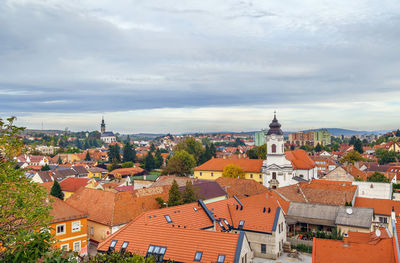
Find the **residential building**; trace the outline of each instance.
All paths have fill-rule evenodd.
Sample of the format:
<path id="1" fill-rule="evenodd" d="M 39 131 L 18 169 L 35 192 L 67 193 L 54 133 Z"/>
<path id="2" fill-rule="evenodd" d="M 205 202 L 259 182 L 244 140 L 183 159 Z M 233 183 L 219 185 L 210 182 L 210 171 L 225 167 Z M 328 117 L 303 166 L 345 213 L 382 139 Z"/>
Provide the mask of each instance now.
<path id="1" fill-rule="evenodd" d="M 88 187 L 86 188 L 96 189 L 96 188 L 99 184 L 93 179 L 87 178 L 83 178 L 69 177 L 60 182 L 61 191 L 62 190 L 64 194 L 64 200 L 68 199 L 69 197 L 82 187 Z"/>
<path id="2" fill-rule="evenodd" d="M 231 164 L 241 167 L 245 174 L 245 179 L 252 179 L 262 184 L 262 174 L 261 167 L 262 169 L 263 160 L 259 159 L 229 159 L 213 158 L 199 166 L 194 169 L 194 178 L 211 180 L 215 180 L 223 175 L 223 171 L 226 166 Z"/>
<path id="3" fill-rule="evenodd" d="M 80 250 L 88 245 L 87 226 L 87 214 L 71 206 L 64 201 L 54 197 L 50 196 L 52 200 L 52 208 L 50 214 L 52 217 L 52 221 L 50 222 L 51 232 L 54 236 L 56 241 L 57 241 L 55 246 L 60 249 L 69 251 L 69 249 L 80 253 Z"/>
<path id="4" fill-rule="evenodd" d="M 306 132 L 300 131 L 298 132 L 289 134 L 288 140 L 290 144 L 296 145 L 297 146 L 301 146 L 306 145 L 313 146 L 314 144 L 313 140 L 314 138 L 313 131 Z"/>
<path id="5" fill-rule="evenodd" d="M 110 172 L 108 175 L 109 178 L 124 178 L 132 176 L 136 176 L 143 175 L 145 171 L 145 170 L 139 167 L 131 167 L 129 168 L 122 168 L 116 169 Z"/>
<path id="6" fill-rule="evenodd" d="M 263 185 L 258 183 L 254 180 L 245 179 L 229 178 L 225 177 L 221 177 L 216 180 L 216 182 L 227 192 L 227 196 L 230 198 L 234 196 L 238 197 L 239 199 L 250 196 L 269 192 L 268 188 Z"/>
<path id="7" fill-rule="evenodd" d="M 266 131 L 264 130 L 260 130 L 262 131 L 255 132 L 254 138 L 255 144 L 253 145 L 257 146 L 261 146 L 265 144 L 266 143 L 265 136 Z"/>
<path id="8" fill-rule="evenodd" d="M 353 181 L 352 184 L 358 187 L 358 190 L 357 197 L 373 198 L 380 199 L 386 199 L 391 200 L 393 191 L 392 184 L 390 183 L 371 182 L 365 181 Z"/>
<path id="9" fill-rule="evenodd" d="M 313 131 L 313 142 L 314 146 L 318 145 L 319 144 L 322 146 L 330 145 L 331 143 L 331 133 L 326 129 L 323 129 L 319 130 Z"/>
<path id="10" fill-rule="evenodd" d="M 106 177 L 108 173 L 109 172 L 105 169 L 98 167 L 90 167 L 86 170 L 88 170 L 88 177 L 91 178 L 98 178 L 102 179 Z"/>
<path id="11" fill-rule="evenodd" d="M 226 199 L 227 198 L 227 194 L 224 190 L 216 181 L 206 180 L 195 180 L 192 184 L 193 189 L 196 197 L 196 199 L 202 199 L 206 204 Z M 183 194 L 186 188 L 186 185 L 184 186 L 179 187 L 180 192 Z"/>

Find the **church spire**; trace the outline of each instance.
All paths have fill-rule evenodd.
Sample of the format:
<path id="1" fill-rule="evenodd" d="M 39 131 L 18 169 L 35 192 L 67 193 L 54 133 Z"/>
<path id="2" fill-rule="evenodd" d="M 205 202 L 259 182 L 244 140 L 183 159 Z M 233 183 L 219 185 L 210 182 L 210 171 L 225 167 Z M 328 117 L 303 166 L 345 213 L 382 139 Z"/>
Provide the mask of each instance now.
<path id="1" fill-rule="evenodd" d="M 278 121 L 276 117 L 276 111 L 274 111 L 274 118 L 270 124 L 269 127 L 270 128 L 267 134 L 268 135 L 274 134 L 279 135 L 283 135 L 283 133 L 281 129 L 281 125 Z"/>
<path id="2" fill-rule="evenodd" d="M 104 116 L 102 116 L 101 129 L 101 134 L 103 134 L 105 132 L 106 128 L 104 120 Z"/>

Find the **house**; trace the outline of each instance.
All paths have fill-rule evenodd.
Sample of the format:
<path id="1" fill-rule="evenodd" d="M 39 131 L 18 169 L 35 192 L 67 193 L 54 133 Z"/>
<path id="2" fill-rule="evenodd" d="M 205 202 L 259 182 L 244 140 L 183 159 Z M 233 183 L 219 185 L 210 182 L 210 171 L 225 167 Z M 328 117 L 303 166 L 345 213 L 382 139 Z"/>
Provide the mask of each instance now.
<path id="1" fill-rule="evenodd" d="M 88 170 L 88 177 L 91 178 L 105 178 L 108 173 L 109 172 L 105 169 L 98 167 L 90 167 L 86 170 Z"/>
<path id="2" fill-rule="evenodd" d="M 235 196 L 239 198 L 249 197 L 250 196 L 269 192 L 268 188 L 263 185 L 258 183 L 254 180 L 245 179 L 229 178 L 225 177 L 221 177 L 216 180 L 216 181 L 227 193 L 228 197 L 232 197 Z"/>
<path id="3" fill-rule="evenodd" d="M 88 238 L 95 243 L 101 242 L 106 238 L 135 218 L 143 212 L 159 208 L 159 205 L 155 199 L 156 197 L 160 197 L 167 201 L 168 197 L 168 187 L 155 187 L 131 191 L 115 192 L 92 189 L 82 187 L 78 190 L 69 198 L 65 201 L 70 205 L 84 211 L 88 216 Z"/>
<path id="4" fill-rule="evenodd" d="M 199 166 L 194 169 L 194 178 L 211 180 L 215 180 L 218 178 L 222 177 L 224 168 L 228 165 L 232 164 L 240 167 L 244 171 L 245 175 L 245 179 L 252 179 L 262 184 L 262 172 L 261 167 L 262 169 L 263 160 L 259 159 L 229 159 L 213 158 Z"/>
<path id="5" fill-rule="evenodd" d="M 224 190 L 216 181 L 204 180 L 195 180 L 192 184 L 194 192 L 196 196 L 196 199 L 202 199 L 206 204 L 209 203 L 225 199 L 227 198 L 227 194 Z M 180 192 L 183 194 L 186 188 L 186 185 L 184 186 L 179 187 Z"/>
<path id="6" fill-rule="evenodd" d="M 319 174 L 326 174 L 331 171 L 335 169 L 337 166 L 337 165 L 331 158 L 320 155 L 318 156 L 311 156 L 311 158 L 315 163 Z"/>
<path id="7" fill-rule="evenodd" d="M 336 181 L 353 181 L 356 179 L 362 180 L 366 180 L 367 176 L 367 174 L 354 166 L 354 165 L 351 164 L 343 166 L 339 166 L 329 172 L 324 176 L 320 179 Z"/>
<path id="8" fill-rule="evenodd" d="M 236 263 L 243 262 L 250 262 L 252 257 L 251 252 L 247 238 L 244 233 L 238 234 L 191 229 L 175 226 L 163 226 L 147 225 L 137 224 L 134 220 L 124 228 L 111 236 L 103 242 L 99 244 L 98 251 L 104 253 L 111 251 L 126 251 L 138 254 L 145 257 L 154 256 L 157 262 L 173 261 L 176 262 L 217 262 L 221 263 L 228 262 Z"/>
<path id="9" fill-rule="evenodd" d="M 352 207 L 348 206 L 341 206 L 338 210 L 337 217 L 336 215 L 335 223 L 338 229 L 342 233 L 346 233 L 349 231 L 359 232 L 363 232 L 368 233 L 372 231 L 373 227 L 372 223 L 373 219 L 374 210 L 371 208 Z"/>
<path id="10" fill-rule="evenodd" d="M 384 227 L 389 229 L 392 235 L 392 228 L 393 230 L 392 222 L 392 218 L 396 219 L 397 214 L 397 219 L 400 215 L 400 201 L 391 200 L 387 200 L 372 198 L 365 198 L 357 197 L 354 206 L 357 207 L 372 208 L 374 211 L 374 215 L 373 222 L 374 228 Z"/>
<path id="11" fill-rule="evenodd" d="M 35 173 L 34 173 L 33 177 L 30 179 L 34 182 L 38 183 L 53 182 L 52 172 L 50 171 L 39 171 Z"/>
<path id="12" fill-rule="evenodd" d="M 52 221 L 50 222 L 51 232 L 54 236 L 56 241 L 56 247 L 63 250 L 72 250 L 76 252 L 80 252 L 80 250 L 88 245 L 87 226 L 87 214 L 71 206 L 64 201 L 54 197 L 50 196 L 52 200 L 52 209 L 50 210 L 50 214 L 52 217 Z"/>
<path id="13" fill-rule="evenodd" d="M 390 183 L 370 182 L 366 181 L 353 181 L 352 184 L 358 187 L 358 190 L 357 197 L 375 198 L 380 199 L 392 199 L 392 191 L 393 193 L 392 184 Z"/>
<path id="14" fill-rule="evenodd" d="M 281 125 L 278 121 L 274 113 L 274 118 L 270 124 L 268 132 L 266 135 L 267 147 L 267 155 L 262 167 L 263 179 L 263 183 L 266 187 L 273 188 L 282 187 L 294 184 L 300 181 L 308 181 L 318 177 L 316 164 L 308 155 L 304 150 L 298 150 L 285 152 L 284 145 L 285 141 L 284 140 L 283 132 L 281 129 Z"/>
<path id="15" fill-rule="evenodd" d="M 145 170 L 139 167 L 132 167 L 128 168 L 122 168 L 116 169 L 110 172 L 108 176 L 111 178 L 124 178 L 132 176 L 141 175 L 145 172 Z"/>
<path id="16" fill-rule="evenodd" d="M 321 204 L 341 206 L 345 205 L 347 203 L 345 202 L 354 204 L 355 200 L 357 196 L 357 187 L 350 182 L 333 181 L 323 180 L 313 180 L 310 182 L 304 182 L 293 185 L 278 188 L 272 190 L 275 192 L 285 200 L 291 202 L 297 202 L 317 204 Z"/>
<path id="17" fill-rule="evenodd" d="M 94 179 L 86 178 L 69 177 L 60 182 L 61 191 L 62 190 L 64 194 L 64 200 L 68 199 L 69 197 L 82 187 L 88 187 L 95 188 L 95 184 L 96 186 L 97 184 Z"/>
<path id="18" fill-rule="evenodd" d="M 196 203 L 192 203 L 178 206 L 149 211 L 136 218 L 134 224 L 153 226 L 166 227 L 166 226 L 184 229 L 206 230 L 220 232 L 228 232 L 237 233 L 244 232 L 247 237 L 251 250 L 256 257 L 277 259 L 283 251 L 283 243 L 286 242 L 286 224 L 283 210 L 277 198 L 273 194 L 263 194 L 265 193 L 241 199 L 235 197 L 206 204 L 201 199 Z"/>
<path id="19" fill-rule="evenodd" d="M 356 262 L 371 263 L 381 262 L 390 263 L 398 263 L 398 248 L 396 238 L 389 235 L 383 229 L 378 231 L 370 233 L 349 232 L 347 237 L 343 240 L 334 240 L 314 238 L 313 243 L 312 263 L 334 263 L 338 262 L 345 263 L 352 263 Z"/>

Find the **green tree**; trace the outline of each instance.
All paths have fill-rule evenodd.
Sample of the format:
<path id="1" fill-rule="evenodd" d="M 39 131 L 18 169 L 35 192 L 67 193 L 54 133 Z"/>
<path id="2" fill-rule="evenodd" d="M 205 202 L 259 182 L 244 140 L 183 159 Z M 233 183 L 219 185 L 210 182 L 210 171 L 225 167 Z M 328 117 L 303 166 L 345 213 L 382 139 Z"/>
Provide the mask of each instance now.
<path id="1" fill-rule="evenodd" d="M 365 161 L 368 160 L 363 157 L 362 157 L 360 153 L 356 151 L 351 151 L 346 154 L 340 159 L 340 163 L 350 163 L 355 164 L 353 163 L 361 161 Z"/>
<path id="2" fill-rule="evenodd" d="M 244 179 L 245 175 L 245 174 L 242 168 L 239 166 L 233 164 L 229 164 L 225 166 L 223 172 L 223 177 L 235 178 L 239 178 Z"/>
<path id="3" fill-rule="evenodd" d="M 378 158 L 378 161 L 380 165 L 385 164 L 393 162 L 395 162 L 400 159 L 398 154 L 397 153 L 393 151 L 389 151 L 385 149 L 381 148 L 375 151 L 377 152 L 375 153 Z"/>
<path id="4" fill-rule="evenodd" d="M 357 138 L 354 143 L 354 150 L 360 153 L 361 155 L 363 152 L 363 146 L 361 140 Z"/>
<path id="5" fill-rule="evenodd" d="M 37 184 L 32 182 L 24 176 L 24 170 L 15 168 L 16 164 L 13 158 L 22 153 L 23 142 L 20 135 L 24 129 L 14 125 L 15 117 L 8 118 L 6 122 L 0 118 L 0 242 L 1 246 L 0 253 L 0 261 L 9 262 L 36 262 L 41 256 L 46 249 L 43 247 L 48 245 L 40 242 L 38 245 L 37 241 L 48 239 L 44 242 L 50 243 L 49 235 L 43 236 L 41 231 L 36 231 L 43 228 L 43 233 L 48 232 L 48 225 L 51 218 L 49 214 L 51 207 L 49 202 L 47 202 L 47 193 Z"/>
<path id="6" fill-rule="evenodd" d="M 130 252 L 121 253 L 116 251 L 112 253 L 98 253 L 96 256 L 89 258 L 88 263 L 107 263 L 111 262 L 115 263 L 119 262 L 128 263 L 155 263 L 155 259 L 152 257 L 146 257 L 130 253 Z"/>
<path id="7" fill-rule="evenodd" d="M 339 144 L 336 143 L 331 146 L 333 152 L 334 151 L 338 151 L 340 147 Z"/>
<path id="8" fill-rule="evenodd" d="M 120 152 L 120 148 L 118 144 L 114 144 L 116 145 L 110 145 L 109 148 L 108 154 L 109 160 L 113 162 L 114 160 L 119 163 L 120 162 L 121 162 Z"/>
<path id="9" fill-rule="evenodd" d="M 161 152 L 158 148 L 155 153 L 154 160 L 154 168 L 158 169 L 161 168 L 161 167 L 163 163 L 163 159 L 161 155 Z"/>
<path id="10" fill-rule="evenodd" d="M 354 145 L 357 139 L 356 136 L 353 135 L 350 140 L 349 143 L 349 145 Z"/>
<path id="11" fill-rule="evenodd" d="M 367 181 L 372 182 L 380 182 L 389 183 L 389 179 L 383 174 L 379 172 L 375 172 L 374 174 L 367 178 Z"/>
<path id="12" fill-rule="evenodd" d="M 122 168 L 129 168 L 134 166 L 134 163 L 130 161 L 122 163 Z"/>
<path id="13" fill-rule="evenodd" d="M 186 186 L 184 191 L 182 195 L 182 199 L 184 204 L 195 202 L 197 201 L 197 200 L 194 188 L 192 182 L 188 180 L 186 183 Z"/>
<path id="14" fill-rule="evenodd" d="M 159 197 L 156 197 L 155 199 L 159 205 L 161 209 L 162 208 L 165 208 L 166 207 L 166 203 L 163 198 Z"/>
<path id="15" fill-rule="evenodd" d="M 175 152 L 175 153 L 168 161 L 167 166 L 163 169 L 162 173 L 165 175 L 166 174 L 174 174 L 178 176 L 187 176 L 191 174 L 192 170 L 195 166 L 196 162 L 193 156 L 184 150 L 182 150 Z"/>
<path id="16" fill-rule="evenodd" d="M 174 206 L 180 205 L 183 203 L 182 199 L 182 195 L 180 191 L 179 192 L 179 187 L 176 181 L 177 180 L 173 180 L 173 182 L 169 191 L 169 195 L 168 204 L 169 207 Z"/>
<path id="17" fill-rule="evenodd" d="M 318 143 L 315 148 L 314 147 L 315 152 L 321 152 L 322 150 L 322 148 L 320 144 Z"/>
<path id="18" fill-rule="evenodd" d="M 130 143 L 131 142 L 128 142 L 124 145 L 123 150 L 123 161 L 126 162 L 135 162 L 136 160 L 136 153 L 133 147 Z"/>
<path id="19" fill-rule="evenodd" d="M 50 169 L 49 165 L 47 164 L 45 164 L 45 165 L 41 167 L 41 171 L 49 171 Z"/>
<path id="20" fill-rule="evenodd" d="M 195 158 L 196 164 L 200 164 L 201 158 L 205 151 L 205 149 L 202 144 L 202 143 L 197 141 L 193 138 L 191 137 L 187 137 L 179 142 L 176 146 L 175 148 L 175 152 L 177 152 L 183 150 L 190 154 Z"/>
<path id="21" fill-rule="evenodd" d="M 58 163 L 59 164 L 63 164 L 62 160 L 60 156 L 58 156 L 57 164 Z"/>
<path id="22" fill-rule="evenodd" d="M 148 171 L 152 171 L 150 170 L 154 169 L 155 165 L 155 161 L 153 155 L 151 151 L 149 151 L 145 159 L 144 163 L 145 169 Z"/>
<path id="23" fill-rule="evenodd" d="M 64 196 L 64 193 L 63 193 L 59 184 L 57 181 L 58 180 L 54 180 L 53 186 L 52 186 L 50 194 L 55 197 L 59 198 L 59 199 L 63 200 Z"/>
<path id="24" fill-rule="evenodd" d="M 91 157 L 90 156 L 89 151 L 86 152 L 85 161 L 91 161 Z"/>

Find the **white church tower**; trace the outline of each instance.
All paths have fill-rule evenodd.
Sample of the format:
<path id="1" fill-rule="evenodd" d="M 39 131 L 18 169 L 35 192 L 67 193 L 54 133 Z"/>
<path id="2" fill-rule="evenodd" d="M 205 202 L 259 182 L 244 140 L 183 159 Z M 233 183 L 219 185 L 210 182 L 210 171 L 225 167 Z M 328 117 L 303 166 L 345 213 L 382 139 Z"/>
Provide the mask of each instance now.
<path id="1" fill-rule="evenodd" d="M 285 155 L 284 144 L 284 135 L 281 129 L 281 125 L 278 121 L 276 117 L 276 111 L 274 114 L 274 118 L 270 124 L 269 129 L 266 135 L 267 152 L 266 159 L 263 163 L 263 184 L 267 187 L 271 188 L 275 188 L 290 185 L 292 180 L 293 174 L 293 170 L 292 163 L 286 159 Z"/>

